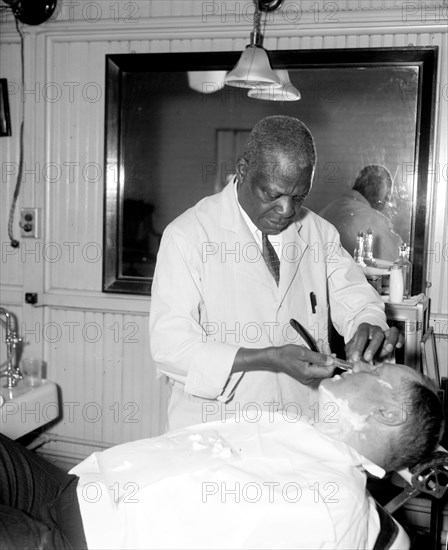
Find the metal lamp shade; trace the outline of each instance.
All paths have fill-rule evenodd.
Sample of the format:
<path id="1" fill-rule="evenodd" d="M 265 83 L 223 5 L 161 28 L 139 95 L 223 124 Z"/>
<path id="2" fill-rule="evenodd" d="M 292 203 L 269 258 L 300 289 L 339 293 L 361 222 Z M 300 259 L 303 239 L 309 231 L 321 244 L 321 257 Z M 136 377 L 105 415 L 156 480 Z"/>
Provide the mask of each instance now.
<path id="1" fill-rule="evenodd" d="M 243 52 L 237 64 L 231 72 L 229 72 L 225 80 L 225 84 L 236 87 L 251 88 L 258 88 L 261 86 L 271 86 L 280 87 L 281 83 L 277 75 L 272 69 L 266 52 L 262 47 L 254 45 L 249 45 Z"/>
<path id="2" fill-rule="evenodd" d="M 248 91 L 248 96 L 255 99 L 274 101 L 296 101 L 300 99 L 301 95 L 299 91 L 290 81 L 288 70 L 276 70 L 275 72 L 282 85 L 280 86 L 264 86 L 260 85 Z"/>

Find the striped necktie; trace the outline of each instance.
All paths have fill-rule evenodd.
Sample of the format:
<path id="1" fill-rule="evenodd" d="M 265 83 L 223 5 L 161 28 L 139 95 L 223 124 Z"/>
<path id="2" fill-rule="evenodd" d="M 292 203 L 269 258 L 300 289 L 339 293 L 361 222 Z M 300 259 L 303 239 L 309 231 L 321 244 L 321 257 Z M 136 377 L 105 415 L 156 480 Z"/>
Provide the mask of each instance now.
<path id="1" fill-rule="evenodd" d="M 273 276 L 277 286 L 279 285 L 280 271 L 280 261 L 277 254 L 269 240 L 267 234 L 262 233 L 262 251 L 263 257 L 269 270 Z"/>

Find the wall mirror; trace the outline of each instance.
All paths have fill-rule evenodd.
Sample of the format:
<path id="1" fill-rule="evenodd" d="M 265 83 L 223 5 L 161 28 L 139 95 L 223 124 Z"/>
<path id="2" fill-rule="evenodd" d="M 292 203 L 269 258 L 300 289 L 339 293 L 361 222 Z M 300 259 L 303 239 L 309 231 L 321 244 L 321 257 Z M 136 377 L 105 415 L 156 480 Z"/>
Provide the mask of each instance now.
<path id="1" fill-rule="evenodd" d="M 295 115 L 309 127 L 316 141 L 318 160 L 312 191 L 304 205 L 317 212 L 352 186 L 359 171 L 367 164 L 380 164 L 387 167 L 393 178 L 393 194 L 387 213 L 403 240 L 409 244 L 413 269 L 412 294 L 425 291 L 425 250 L 427 238 L 429 197 L 428 168 L 431 159 L 437 59 L 437 47 L 401 48 L 280 51 L 269 52 L 274 69 L 287 69 L 291 82 L 302 92 L 300 101 L 268 101 L 248 96 L 248 90 L 222 86 L 222 74 L 234 67 L 241 52 L 107 55 L 106 66 L 105 172 L 103 291 L 149 294 L 161 234 L 168 223 L 200 199 L 221 189 L 233 172 L 234 162 L 250 130 L 258 120 L 271 114 Z"/>

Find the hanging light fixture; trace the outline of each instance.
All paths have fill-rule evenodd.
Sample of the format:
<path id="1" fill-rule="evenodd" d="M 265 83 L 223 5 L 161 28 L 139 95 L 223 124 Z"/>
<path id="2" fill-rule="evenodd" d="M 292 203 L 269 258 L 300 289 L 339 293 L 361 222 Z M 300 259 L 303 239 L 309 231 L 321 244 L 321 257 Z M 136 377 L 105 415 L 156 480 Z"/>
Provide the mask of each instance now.
<path id="1" fill-rule="evenodd" d="M 200 93 L 209 94 L 216 92 L 223 88 L 225 84 L 226 71 L 215 71 L 188 71 L 188 82 L 190 88 Z"/>
<path id="2" fill-rule="evenodd" d="M 272 70 L 266 50 L 262 46 L 264 37 L 261 32 L 261 17 L 262 11 L 272 11 L 278 8 L 284 0 L 254 0 L 255 9 L 254 18 L 253 29 L 250 35 L 250 43 L 243 52 L 237 64 L 232 71 L 228 73 L 225 80 L 225 84 L 237 87 L 249 88 L 272 87 L 281 87 L 282 83 L 279 79 L 278 75 Z"/>
<path id="3" fill-rule="evenodd" d="M 247 95 L 252 98 L 256 99 L 272 101 L 296 101 L 301 99 L 301 95 L 298 89 L 291 83 L 288 71 L 286 70 L 275 70 L 274 72 L 276 73 L 281 83 L 281 87 L 275 86 L 261 86 L 256 88 L 250 89 Z"/>

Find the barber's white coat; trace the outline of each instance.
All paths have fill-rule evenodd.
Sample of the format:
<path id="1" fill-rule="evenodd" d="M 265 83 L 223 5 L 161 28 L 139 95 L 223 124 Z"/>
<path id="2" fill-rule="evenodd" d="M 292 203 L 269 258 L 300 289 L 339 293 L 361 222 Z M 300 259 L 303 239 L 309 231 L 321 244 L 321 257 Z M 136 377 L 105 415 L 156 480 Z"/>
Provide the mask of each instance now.
<path id="1" fill-rule="evenodd" d="M 231 183 L 222 192 L 204 199 L 169 225 L 163 234 L 152 290 L 150 318 L 150 344 L 153 357 L 160 372 L 166 374 L 174 384 L 169 411 L 171 429 L 203 421 L 205 406 L 208 420 L 220 418 L 227 408 L 240 411 L 251 403 L 264 408 L 280 408 L 293 401 L 306 409 L 310 403 L 310 388 L 282 373 L 255 371 L 229 376 L 236 353 L 240 347 L 257 348 L 303 342 L 289 325 L 289 319 L 295 318 L 305 326 L 316 339 L 321 338 L 328 342 L 328 317 L 330 312 L 335 326 L 348 342 L 361 322 L 373 323 L 387 329 L 383 301 L 366 281 L 363 273 L 346 251 L 341 248 L 337 231 L 329 223 L 305 208 L 301 212 L 300 219 L 284 231 L 279 288 L 266 267 L 259 248 L 242 216 Z M 316 312 L 311 311 L 310 292 L 315 294 L 317 303 Z"/>

